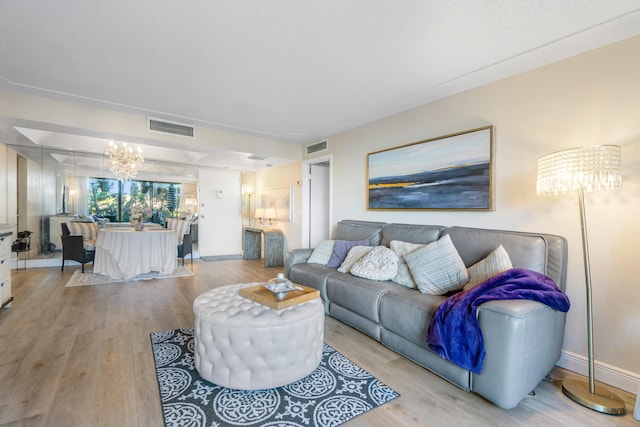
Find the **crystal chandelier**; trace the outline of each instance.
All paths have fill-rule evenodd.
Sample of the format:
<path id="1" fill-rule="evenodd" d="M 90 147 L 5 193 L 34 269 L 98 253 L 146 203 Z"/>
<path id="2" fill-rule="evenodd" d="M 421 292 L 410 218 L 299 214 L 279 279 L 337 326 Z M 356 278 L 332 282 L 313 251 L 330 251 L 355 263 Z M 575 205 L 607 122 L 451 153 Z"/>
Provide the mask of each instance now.
<path id="1" fill-rule="evenodd" d="M 135 151 L 125 143 L 121 145 L 112 141 L 110 141 L 107 153 L 112 163 L 110 170 L 114 173 L 119 180 L 124 181 L 130 180 L 136 176 L 138 170 L 144 162 L 142 151 L 140 147 Z"/>

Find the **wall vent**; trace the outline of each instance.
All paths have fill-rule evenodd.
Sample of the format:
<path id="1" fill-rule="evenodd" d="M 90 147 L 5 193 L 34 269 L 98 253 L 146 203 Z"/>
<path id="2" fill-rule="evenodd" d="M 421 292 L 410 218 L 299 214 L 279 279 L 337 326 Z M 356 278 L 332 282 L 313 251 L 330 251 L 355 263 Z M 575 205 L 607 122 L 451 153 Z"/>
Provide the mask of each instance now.
<path id="1" fill-rule="evenodd" d="M 189 125 L 166 121 L 153 118 L 149 117 L 148 120 L 149 126 L 149 130 L 152 131 L 194 138 L 195 134 L 195 128 Z"/>
<path id="2" fill-rule="evenodd" d="M 307 145 L 306 146 L 306 153 L 307 155 L 323 151 L 326 151 L 328 148 L 328 140 L 324 140 L 319 142 Z"/>
<path id="3" fill-rule="evenodd" d="M 247 159 L 254 160 L 262 161 L 267 159 L 267 156 L 263 156 L 254 154 L 249 156 L 248 155 Z"/>

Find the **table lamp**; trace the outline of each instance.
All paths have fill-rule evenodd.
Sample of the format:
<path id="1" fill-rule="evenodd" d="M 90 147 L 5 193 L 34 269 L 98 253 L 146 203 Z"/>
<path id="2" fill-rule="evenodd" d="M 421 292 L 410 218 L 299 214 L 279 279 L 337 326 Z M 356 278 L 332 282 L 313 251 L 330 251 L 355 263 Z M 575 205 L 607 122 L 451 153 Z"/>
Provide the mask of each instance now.
<path id="1" fill-rule="evenodd" d="M 271 208 L 268 208 L 264 210 L 264 217 L 267 218 L 268 218 L 268 226 L 271 227 L 273 226 L 272 219 L 276 217 L 275 209 Z"/>
<path id="2" fill-rule="evenodd" d="M 584 192 L 588 192 L 615 189 L 621 185 L 621 147 L 614 145 L 597 145 L 565 150 L 548 154 L 539 158 L 537 168 L 537 195 L 555 195 L 577 193 L 579 202 L 586 287 L 587 309 L 588 359 L 589 381 L 571 380 L 563 380 L 562 390 L 564 394 L 579 404 L 599 412 L 618 415 L 625 413 L 625 403 L 612 392 L 595 385 L 594 375 L 593 334 L 593 318 L 592 293 L 584 199 Z"/>
<path id="3" fill-rule="evenodd" d="M 257 219 L 260 226 L 262 225 L 262 219 L 264 218 L 265 214 L 264 209 L 262 208 L 257 208 L 255 211 L 254 217 Z"/>

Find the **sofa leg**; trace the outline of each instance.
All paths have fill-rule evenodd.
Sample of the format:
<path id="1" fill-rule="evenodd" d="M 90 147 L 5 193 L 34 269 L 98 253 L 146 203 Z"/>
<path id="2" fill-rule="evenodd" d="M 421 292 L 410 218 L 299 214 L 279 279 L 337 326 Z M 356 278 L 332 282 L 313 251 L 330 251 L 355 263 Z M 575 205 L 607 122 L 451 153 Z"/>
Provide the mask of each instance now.
<path id="1" fill-rule="evenodd" d="M 61 270 L 63 273 L 64 269 L 64 258 L 62 261 L 62 265 Z"/>

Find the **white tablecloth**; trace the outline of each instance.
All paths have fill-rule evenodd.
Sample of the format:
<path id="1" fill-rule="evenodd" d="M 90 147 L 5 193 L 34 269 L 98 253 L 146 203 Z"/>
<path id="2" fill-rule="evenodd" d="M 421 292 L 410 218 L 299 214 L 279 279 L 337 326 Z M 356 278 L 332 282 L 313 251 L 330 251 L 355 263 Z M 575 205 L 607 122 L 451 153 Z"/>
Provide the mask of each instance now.
<path id="1" fill-rule="evenodd" d="M 136 231 L 132 228 L 101 229 L 97 237 L 95 259 L 93 265 L 93 272 L 114 278 L 127 280 L 139 275 L 154 271 L 164 274 L 172 274 L 177 267 L 177 250 L 178 240 L 175 231 L 164 229 L 146 229 L 142 231 Z"/>

